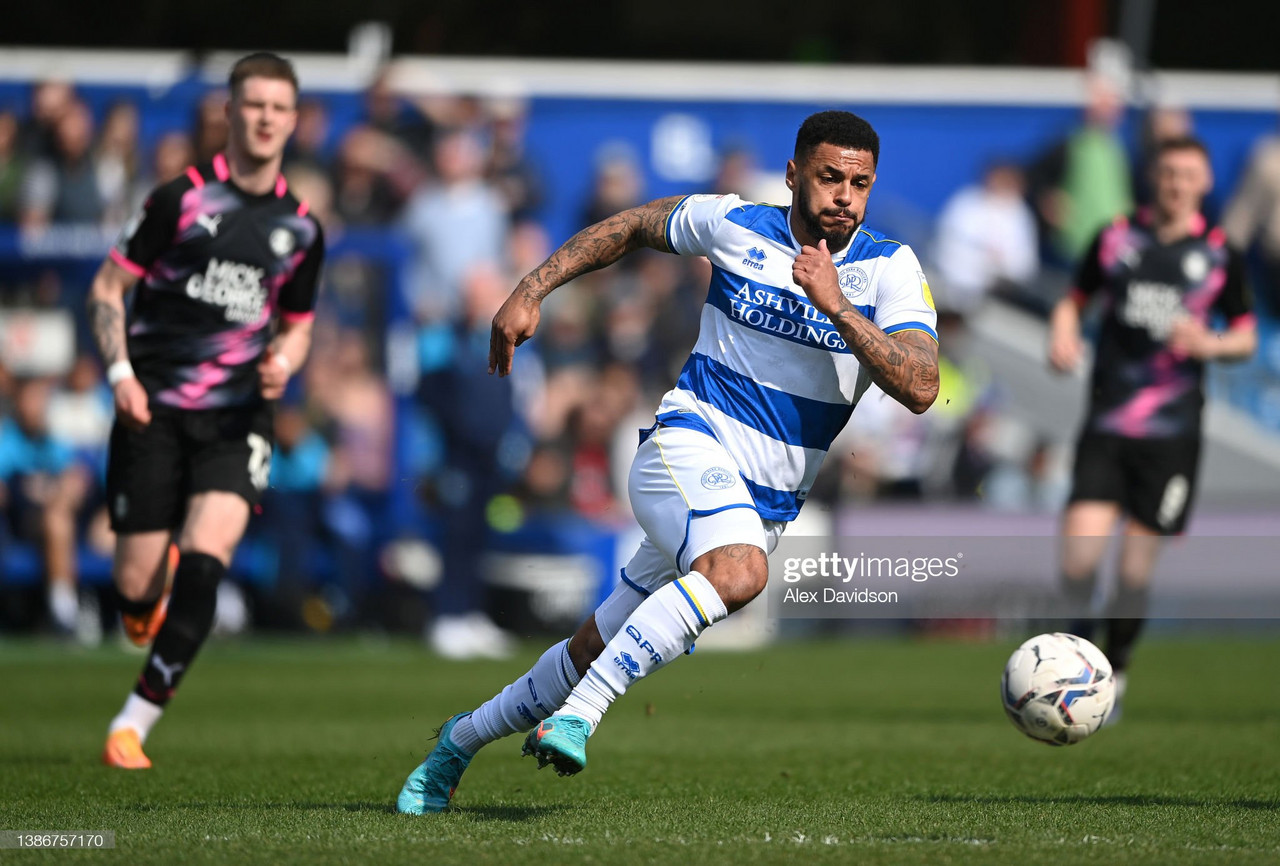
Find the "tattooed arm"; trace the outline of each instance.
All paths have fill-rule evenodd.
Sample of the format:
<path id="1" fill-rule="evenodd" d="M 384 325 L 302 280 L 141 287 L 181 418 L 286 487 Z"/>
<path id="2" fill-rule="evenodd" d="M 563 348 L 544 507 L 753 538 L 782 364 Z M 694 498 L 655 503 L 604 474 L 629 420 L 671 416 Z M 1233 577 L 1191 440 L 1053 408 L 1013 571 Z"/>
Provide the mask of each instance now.
<path id="1" fill-rule="evenodd" d="M 923 413 L 932 405 L 938 394 L 939 383 L 937 342 L 921 331 L 901 331 L 889 336 L 851 305 L 839 289 L 838 277 L 824 240 L 817 248 L 804 246 L 793 267 L 793 275 L 818 310 L 829 317 L 842 337 L 876 384 L 886 393 L 917 414 Z"/>
<path id="2" fill-rule="evenodd" d="M 135 276 L 108 258 L 96 274 L 90 289 L 87 305 L 90 326 L 104 365 L 111 379 L 117 417 L 124 425 L 137 429 L 147 425 L 151 418 L 147 394 L 132 372 L 127 352 L 124 295 L 136 280 Z"/>
<path id="3" fill-rule="evenodd" d="M 540 265 L 522 279 L 493 320 L 488 372 L 505 376 L 510 372 L 515 348 L 531 337 L 538 327 L 541 301 L 556 288 L 582 275 L 613 263 L 629 252 L 644 247 L 670 253 L 665 240 L 665 222 L 684 196 L 671 196 L 620 212 L 577 233 Z"/>

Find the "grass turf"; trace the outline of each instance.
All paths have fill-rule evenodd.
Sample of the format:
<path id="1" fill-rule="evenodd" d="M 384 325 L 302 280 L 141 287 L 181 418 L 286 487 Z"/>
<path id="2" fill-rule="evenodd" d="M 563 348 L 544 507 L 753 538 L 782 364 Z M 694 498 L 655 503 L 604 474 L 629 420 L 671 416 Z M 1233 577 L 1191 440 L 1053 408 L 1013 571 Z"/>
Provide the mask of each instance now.
<path id="1" fill-rule="evenodd" d="M 444 663 L 412 644 L 348 641 L 219 643 L 209 647 L 147 746 L 156 769 L 126 773 L 97 765 L 104 731 L 143 659 L 116 649 L 77 651 L 39 642 L 0 642 L 0 830 L 115 831 L 116 851 L 0 852 L 1 862 L 253 863 L 705 863 L 842 862 L 910 864 L 1065 862 L 1178 864 L 1280 862 L 1280 640 L 1149 641 L 1140 647 L 1123 721 L 1075 748 L 1051 749 L 1026 740 L 1006 721 L 998 702 L 999 671 L 1017 640 L 994 644 L 881 640 L 791 644 L 747 654 L 698 653 L 639 685 L 616 706 L 590 745 L 590 767 L 565 780 L 521 757 L 516 736 L 485 749 L 472 764 L 449 813 L 417 819 L 396 815 L 392 805 L 404 777 L 424 756 L 432 731 L 449 713 L 477 704 L 536 657 L 532 646 L 514 663 Z"/>

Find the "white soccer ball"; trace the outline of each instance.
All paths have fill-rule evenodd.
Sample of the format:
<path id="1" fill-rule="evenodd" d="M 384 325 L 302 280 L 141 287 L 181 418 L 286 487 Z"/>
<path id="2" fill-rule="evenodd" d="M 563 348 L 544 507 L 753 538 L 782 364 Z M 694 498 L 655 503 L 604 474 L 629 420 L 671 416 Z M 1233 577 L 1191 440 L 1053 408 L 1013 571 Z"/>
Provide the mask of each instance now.
<path id="1" fill-rule="evenodd" d="M 1002 701 L 1006 712 L 1016 727 L 1030 738 L 1055 746 L 1075 744 L 1094 733 L 1103 725 L 1115 705 L 1116 683 L 1111 664 L 1101 650 L 1085 639 L 1067 633 L 1051 633 L 1031 638 L 1014 651 L 1005 667 L 1001 684 Z"/>

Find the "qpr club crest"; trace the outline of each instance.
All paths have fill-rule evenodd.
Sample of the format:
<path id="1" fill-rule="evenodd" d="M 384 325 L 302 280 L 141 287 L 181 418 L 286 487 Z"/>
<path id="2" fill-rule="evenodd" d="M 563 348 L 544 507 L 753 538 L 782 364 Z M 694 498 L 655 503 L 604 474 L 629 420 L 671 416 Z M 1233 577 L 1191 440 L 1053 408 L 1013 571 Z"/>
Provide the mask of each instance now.
<path id="1" fill-rule="evenodd" d="M 723 467 L 712 467 L 704 472 L 701 478 L 701 482 L 704 487 L 711 490 L 721 490 L 730 488 L 736 484 L 736 476 Z"/>
<path id="2" fill-rule="evenodd" d="M 292 232 L 284 228 L 277 228 L 270 233 L 269 238 L 269 245 L 273 253 L 278 257 L 285 257 L 292 253 L 296 245 L 296 241 Z"/>
<path id="3" fill-rule="evenodd" d="M 869 279 L 866 273 L 860 268 L 853 266 L 843 266 L 838 269 L 839 286 L 846 299 L 852 299 L 866 290 L 869 284 Z"/>

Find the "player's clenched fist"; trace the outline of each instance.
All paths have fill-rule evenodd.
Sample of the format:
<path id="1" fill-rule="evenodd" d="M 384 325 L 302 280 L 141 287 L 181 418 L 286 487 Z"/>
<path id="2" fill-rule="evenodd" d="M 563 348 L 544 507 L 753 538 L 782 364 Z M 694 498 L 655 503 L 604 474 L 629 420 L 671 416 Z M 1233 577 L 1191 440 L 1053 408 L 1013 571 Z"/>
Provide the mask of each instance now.
<path id="1" fill-rule="evenodd" d="M 817 309 L 830 317 L 840 308 L 843 296 L 839 288 L 838 275 L 824 239 L 815 247 L 804 245 L 793 263 L 793 279 L 804 291 Z"/>
<path id="2" fill-rule="evenodd" d="M 130 376 L 117 383 L 113 389 L 113 393 L 117 418 L 127 427 L 137 430 L 147 426 L 151 420 L 147 393 L 137 378 Z"/>
<path id="3" fill-rule="evenodd" d="M 507 376 L 511 370 L 515 348 L 534 335 L 540 320 L 540 303 L 525 298 L 522 292 L 517 291 L 508 298 L 495 316 L 492 324 L 488 371 L 492 375 L 495 371 L 500 376 Z"/>

